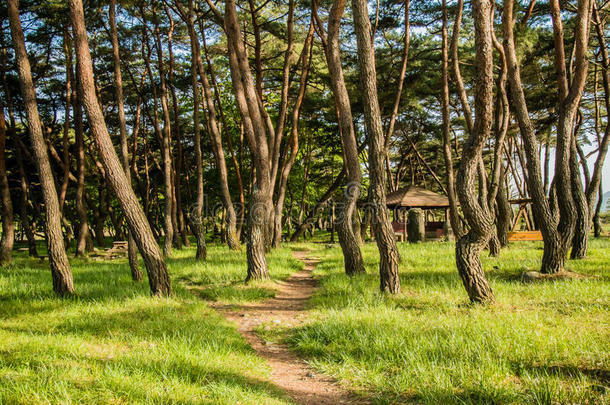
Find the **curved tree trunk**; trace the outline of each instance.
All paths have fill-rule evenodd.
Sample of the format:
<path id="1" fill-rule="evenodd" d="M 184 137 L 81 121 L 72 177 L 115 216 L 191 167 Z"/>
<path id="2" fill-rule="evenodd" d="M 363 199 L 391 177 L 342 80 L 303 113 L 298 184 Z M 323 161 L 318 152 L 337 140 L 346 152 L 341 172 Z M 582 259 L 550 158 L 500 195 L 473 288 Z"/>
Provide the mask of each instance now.
<path id="1" fill-rule="evenodd" d="M 369 159 L 370 181 L 369 196 L 373 211 L 374 229 L 380 256 L 380 288 L 382 292 L 388 292 L 394 294 L 400 292 L 400 282 L 398 268 L 399 256 L 392 226 L 388 214 L 386 203 L 386 172 L 384 168 L 384 159 L 387 153 L 385 146 L 385 137 L 382 128 L 378 99 L 377 84 L 374 50 L 371 37 L 371 29 L 366 0 L 352 0 L 352 10 L 357 42 L 359 71 L 363 97 L 365 121 L 367 129 L 367 138 L 369 146 Z"/>
<path id="2" fill-rule="evenodd" d="M 575 217 L 574 202 L 572 192 L 570 161 L 572 126 L 585 83 L 588 69 L 587 51 L 588 47 L 589 15 L 590 0 L 579 0 L 574 35 L 574 49 L 575 67 L 572 83 L 568 85 L 566 72 L 561 15 L 557 0 L 550 1 L 555 43 L 555 63 L 560 101 L 558 122 L 555 177 L 553 181 L 555 191 L 563 197 L 558 200 L 559 208 L 556 212 L 552 208 L 553 198 L 550 202 L 546 196 L 541 177 L 540 161 L 537 138 L 529 114 L 520 75 L 520 68 L 516 53 L 513 29 L 514 25 L 513 15 L 514 7 L 514 0 L 504 0 L 503 23 L 504 47 L 507 58 L 512 105 L 519 125 L 526 156 L 528 189 L 533 200 L 533 210 L 544 239 L 544 251 L 541 268 L 542 273 L 556 273 L 563 270 L 567 254 L 567 248 L 573 234 Z"/>
<path id="3" fill-rule="evenodd" d="M 351 107 L 342 69 L 339 38 L 339 31 L 341 19 L 347 0 L 336 0 L 330 11 L 328 25 L 328 40 L 325 47 L 327 63 L 329 70 L 332 90 L 338 117 L 342 148 L 347 184 L 344 190 L 344 197 L 338 212 L 337 225 L 338 236 L 344 258 L 344 267 L 347 275 L 365 273 L 365 269 L 360 246 L 356 237 L 352 219 L 361 189 L 362 177 L 354 128 Z"/>
<path id="4" fill-rule="evenodd" d="M 473 18 L 475 22 L 475 64 L 476 68 L 475 85 L 475 119 L 470 135 L 464 145 L 457 178 L 457 190 L 464 216 L 470 228 L 468 232 L 456 242 L 456 263 L 460 277 L 472 303 L 489 303 L 495 300 L 493 293 L 485 277 L 480 258 L 480 253 L 488 244 L 493 232 L 493 221 L 489 203 L 484 200 L 490 196 L 479 197 L 476 186 L 477 176 L 479 183 L 486 182 L 484 178 L 478 174 L 482 151 L 490 134 L 493 120 L 493 59 L 491 6 L 490 0 L 473 0 Z M 491 204 L 496 199 L 494 195 Z"/>
<path id="5" fill-rule="evenodd" d="M 111 0 L 109 8 L 109 17 L 111 38 L 113 54 L 114 74 L 114 78 L 119 121 L 121 158 L 127 180 L 131 187 L 131 177 L 127 139 L 127 133 L 122 84 L 122 77 L 120 63 L 120 53 L 115 15 L 116 0 Z M 132 232 L 128 229 L 128 259 L 133 281 L 142 281 L 142 273 L 138 265 L 137 250 Z"/>
<path id="6" fill-rule="evenodd" d="M 571 175 L 571 180 L 572 192 L 575 204 L 576 213 L 577 213 L 572 244 L 572 249 L 570 255 L 570 259 L 584 259 L 587 255 L 589 235 L 591 226 L 588 203 L 584 193 L 583 185 L 581 180 L 576 145 L 575 133 L 573 136 L 571 153 L 570 157 Z"/>
<path id="7" fill-rule="evenodd" d="M 217 22 L 225 27 L 228 43 L 229 63 L 235 96 L 244 128 L 244 134 L 249 144 L 256 175 L 256 183 L 251 194 L 249 209 L 249 226 L 247 246 L 248 266 L 248 272 L 246 280 L 270 278 L 265 253 L 268 237 L 269 220 L 273 211 L 271 191 L 271 169 L 269 155 L 269 145 L 267 141 L 268 128 L 265 122 L 262 103 L 255 90 L 237 16 L 235 0 L 226 0 L 225 5 L 225 13 L 224 20 L 216 13 Z"/>
<path id="8" fill-rule="evenodd" d="M 447 21 L 447 8 L 444 2 L 443 11 L 442 42 L 442 90 L 441 101 L 443 145 L 443 152 L 445 161 L 446 173 L 446 186 L 449 205 L 449 220 L 456 240 L 462 237 L 464 232 L 458 209 L 458 200 L 455 190 L 455 178 L 453 164 L 453 159 L 451 149 L 451 129 L 449 81 L 448 66 L 448 44 Z M 461 8 L 461 0 L 457 6 Z M 456 20 L 456 27 L 460 22 Z"/>
<path id="9" fill-rule="evenodd" d="M 42 132 L 42 124 L 39 116 L 34 86 L 18 9 L 18 0 L 8 0 L 8 12 L 11 32 L 16 56 L 20 85 L 30 133 L 32 146 L 35 154 L 45 203 L 47 244 L 49 259 L 53 282 L 53 290 L 60 296 L 70 295 L 74 292 L 73 279 L 64 244 L 61 227 L 61 214 L 45 141 Z"/>
<path id="10" fill-rule="evenodd" d="M 82 90 L 82 102 L 89 121 L 93 138 L 99 152 L 109 182 L 123 210 L 144 261 L 152 294 L 158 296 L 166 296 L 171 294 L 171 283 L 162 254 L 152 233 L 150 226 L 134 192 L 128 181 L 123 168 L 117 156 L 105 123 L 103 115 L 94 90 L 92 65 L 85 24 L 82 0 L 70 0 L 70 15 L 74 33 L 80 85 Z"/>

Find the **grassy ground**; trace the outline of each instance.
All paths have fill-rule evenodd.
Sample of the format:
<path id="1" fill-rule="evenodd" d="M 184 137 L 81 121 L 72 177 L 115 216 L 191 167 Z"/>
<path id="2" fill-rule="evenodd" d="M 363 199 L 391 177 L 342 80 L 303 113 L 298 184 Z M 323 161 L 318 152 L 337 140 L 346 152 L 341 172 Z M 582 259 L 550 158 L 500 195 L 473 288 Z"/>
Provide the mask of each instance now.
<path id="1" fill-rule="evenodd" d="M 291 244 L 269 255 L 272 275 L 278 280 L 301 268 L 290 251 L 307 249 L 322 260 L 316 271 L 322 285 L 311 302 L 312 320 L 295 330 L 274 329 L 262 331 L 268 340 L 285 340 L 315 367 L 380 403 L 603 403 L 610 400 L 610 239 L 593 241 L 589 260 L 568 263 L 570 269 L 592 278 L 524 285 L 518 278 L 524 270 L 537 270 L 541 254 L 540 243 L 518 243 L 497 259 L 483 259 L 498 303 L 486 308 L 470 306 L 454 266 L 451 243 L 400 244 L 402 293 L 395 298 L 379 294 L 375 244 L 363 247 L 369 275 L 348 279 L 343 275 L 341 249 L 320 243 Z M 233 253 L 223 246 L 211 246 L 208 263 L 195 262 L 193 248 L 177 251 L 168 263 L 176 295 L 169 299 L 150 299 L 147 284 L 132 284 L 126 261 L 106 262 L 71 260 L 78 297 L 64 300 L 53 298 L 48 264 L 26 258 L 19 253 L 14 265 L 0 271 L 0 403 L 227 403 L 269 404 L 290 402 L 269 380 L 269 371 L 263 360 L 257 357 L 231 325 L 220 318 L 201 298 L 233 303 L 261 300 L 274 294 L 274 282 L 242 286 L 245 273 L 245 252 Z"/>
<path id="2" fill-rule="evenodd" d="M 231 253 L 225 247 L 209 246 L 209 262 L 199 263 L 193 261 L 194 249 L 179 250 L 168 262 L 175 294 L 171 299 L 155 299 L 150 297 L 147 283 L 134 284 L 130 279 L 129 270 L 125 260 L 107 263 L 84 260 L 71 260 L 77 297 L 63 300 L 53 297 L 48 262 L 27 259 L 20 254 L 10 268 L 0 270 L 0 404 L 19 403 L 202 403 L 216 404 L 256 403 L 283 404 L 291 402 L 269 382 L 269 369 L 233 328 L 205 304 L 198 296 L 218 297 L 231 303 L 259 299 L 273 294 L 273 282 L 251 286 L 247 289 L 240 285 L 245 276 L 245 253 Z M 271 254 L 270 267 L 274 278 L 283 278 L 302 267 L 287 248 Z M 207 287 L 191 293 L 186 287 L 201 285 Z"/>
<path id="3" fill-rule="evenodd" d="M 267 332 L 267 339 L 283 338 L 317 368 L 382 403 L 410 402 L 425 403 L 606 403 L 610 398 L 610 240 L 592 241 L 589 260 L 568 263 L 570 270 L 592 277 L 587 279 L 528 284 L 520 282 L 521 272 L 528 270 L 537 270 L 542 251 L 539 243 L 520 243 L 503 252 L 500 258 L 483 258 L 498 303 L 488 308 L 468 305 L 465 292 L 454 266 L 453 245 L 448 243 L 400 244 L 402 294 L 392 298 L 378 293 L 377 258 L 375 244 L 368 244 L 364 249 L 368 275 L 347 279 L 342 272 L 342 255 L 337 248 L 319 250 L 316 254 L 323 260 L 317 269 L 322 287 L 312 301 L 315 321 L 296 330 Z"/>

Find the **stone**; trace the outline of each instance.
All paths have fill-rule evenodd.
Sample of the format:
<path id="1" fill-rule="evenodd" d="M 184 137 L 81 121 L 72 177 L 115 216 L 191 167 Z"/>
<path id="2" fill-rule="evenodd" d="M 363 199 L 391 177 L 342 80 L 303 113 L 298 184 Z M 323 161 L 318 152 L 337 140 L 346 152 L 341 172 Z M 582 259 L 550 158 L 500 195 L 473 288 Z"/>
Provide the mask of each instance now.
<path id="1" fill-rule="evenodd" d="M 425 241 L 425 227 L 424 214 L 422 210 L 418 208 L 408 210 L 407 227 L 407 238 L 409 242 L 414 243 L 421 242 Z"/>

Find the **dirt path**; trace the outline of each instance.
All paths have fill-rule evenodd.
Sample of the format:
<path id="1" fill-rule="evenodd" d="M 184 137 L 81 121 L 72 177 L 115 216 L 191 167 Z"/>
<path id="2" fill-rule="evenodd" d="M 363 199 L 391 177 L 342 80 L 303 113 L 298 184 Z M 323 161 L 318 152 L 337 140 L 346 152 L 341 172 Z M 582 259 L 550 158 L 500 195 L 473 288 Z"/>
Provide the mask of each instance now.
<path id="1" fill-rule="evenodd" d="M 307 300 L 311 297 L 316 289 L 316 282 L 311 273 L 318 263 L 316 259 L 308 257 L 308 252 L 293 252 L 294 256 L 305 263 L 305 269 L 294 274 L 288 279 L 280 283 L 280 289 L 275 298 L 250 305 L 245 305 L 238 308 L 211 304 L 228 319 L 235 322 L 239 331 L 258 354 L 266 359 L 272 370 L 272 382 L 287 393 L 295 402 L 306 405 L 321 404 L 364 404 L 369 403 L 351 395 L 334 381 L 317 373 L 284 345 L 278 344 L 266 344 L 254 331 L 259 325 L 268 323 L 291 327 L 302 324 L 307 315 L 305 308 Z"/>

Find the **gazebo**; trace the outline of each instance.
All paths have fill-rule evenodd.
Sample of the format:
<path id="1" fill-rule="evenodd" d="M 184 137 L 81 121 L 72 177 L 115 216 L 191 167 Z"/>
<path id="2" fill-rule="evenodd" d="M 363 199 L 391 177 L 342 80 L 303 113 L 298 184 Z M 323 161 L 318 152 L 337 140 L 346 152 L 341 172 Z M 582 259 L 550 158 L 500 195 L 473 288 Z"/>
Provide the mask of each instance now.
<path id="1" fill-rule="evenodd" d="M 426 236 L 433 238 L 443 238 L 445 227 L 450 228 L 446 224 L 448 220 L 449 200 L 446 196 L 424 188 L 415 186 L 408 186 L 390 193 L 386 197 L 386 206 L 393 211 L 393 227 L 395 232 L 399 238 L 405 239 L 407 234 L 407 227 L 404 212 L 413 208 L 419 208 L 425 210 L 443 209 L 445 213 L 444 221 L 428 221 L 428 215 L 425 216 L 426 220 L 425 226 Z"/>

